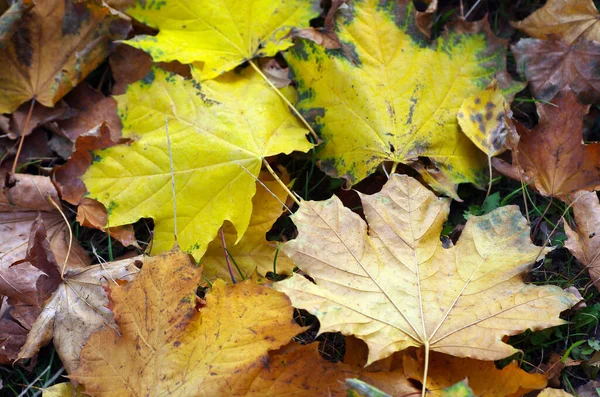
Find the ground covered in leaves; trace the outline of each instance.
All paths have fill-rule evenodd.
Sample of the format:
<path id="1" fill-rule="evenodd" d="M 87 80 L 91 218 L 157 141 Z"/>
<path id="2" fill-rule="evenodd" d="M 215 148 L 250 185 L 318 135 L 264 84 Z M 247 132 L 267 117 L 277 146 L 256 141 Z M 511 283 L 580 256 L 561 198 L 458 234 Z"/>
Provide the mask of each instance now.
<path id="1" fill-rule="evenodd" d="M 0 390 L 2 396 L 142 395 L 329 396 L 599 396 L 600 320 L 600 15 L 593 0 L 519 0 L 515 1 L 303 0 L 137 0 L 17 0 L 0 2 L 0 170 L 3 186 L 0 202 Z"/>

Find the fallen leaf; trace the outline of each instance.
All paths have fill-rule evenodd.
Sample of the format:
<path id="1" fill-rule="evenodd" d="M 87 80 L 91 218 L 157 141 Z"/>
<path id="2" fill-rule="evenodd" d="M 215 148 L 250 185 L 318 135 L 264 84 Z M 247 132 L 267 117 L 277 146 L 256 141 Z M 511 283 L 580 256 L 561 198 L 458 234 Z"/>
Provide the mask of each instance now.
<path id="1" fill-rule="evenodd" d="M 507 150 L 507 135 L 514 133 L 511 124 L 510 117 L 512 113 L 504 94 L 495 82 L 484 90 L 476 95 L 464 100 L 458 112 L 457 116 L 459 124 L 462 130 L 480 150 L 490 157 L 496 156 Z"/>
<path id="2" fill-rule="evenodd" d="M 514 123 L 521 138 L 512 153 L 512 166 L 497 158 L 492 159 L 495 169 L 516 180 L 521 180 L 535 189 L 542 195 L 555 197 L 564 200 L 570 195 L 580 190 L 600 190 L 600 143 L 583 144 L 582 128 L 584 117 L 590 108 L 579 103 L 576 96 L 570 89 L 565 88 L 549 103 L 536 103 L 539 120 L 538 125 L 531 131 L 518 123 Z"/>
<path id="3" fill-rule="evenodd" d="M 65 261 L 70 241 L 67 224 L 49 200 L 59 203 L 58 195 L 49 178 L 39 176 L 15 174 L 16 183 L 14 187 L 4 190 L 0 197 L 0 233 L 3 237 L 0 243 L 0 285 L 4 287 L 0 295 L 9 295 L 15 300 L 36 306 L 26 318 L 14 313 L 15 306 L 10 302 L 0 321 L 0 362 L 9 363 L 15 360 L 35 319 L 42 309 L 43 298 L 38 295 L 37 284 L 38 279 L 46 274 L 28 262 L 12 266 L 16 262 L 24 260 L 27 256 L 30 235 L 35 222 L 38 218 L 45 227 L 50 248 L 58 262 L 62 265 Z M 90 261 L 85 251 L 77 242 L 73 240 L 67 266 L 74 269 L 86 266 Z"/>
<path id="4" fill-rule="evenodd" d="M 538 395 L 538 397 L 573 397 L 573 395 L 568 393 L 561 389 L 548 388 L 544 388 Z M 579 396 L 583 397 L 583 395 L 579 394 Z"/>
<path id="5" fill-rule="evenodd" d="M 75 150 L 66 164 L 54 167 L 53 172 L 53 180 L 63 200 L 77 206 L 77 220 L 80 225 L 101 230 L 107 232 L 125 246 L 137 245 L 132 224 L 107 228 L 108 216 L 106 208 L 98 201 L 84 197 L 87 190 L 81 178 L 92 163 L 93 159 L 92 151 L 106 148 L 116 145 L 119 141 L 111 129 L 104 122 L 95 128 L 83 133 L 79 132 L 75 145 Z"/>
<path id="6" fill-rule="evenodd" d="M 117 141 L 120 136 L 122 127 L 121 122 L 117 114 L 117 104 L 113 97 L 106 97 L 100 92 L 92 88 L 86 84 L 80 84 L 63 99 L 77 114 L 64 120 L 59 121 L 58 124 L 64 135 L 74 142 L 82 135 L 96 128 L 104 122 L 109 129 L 113 140 Z"/>
<path id="7" fill-rule="evenodd" d="M 598 290 L 600 290 L 600 205 L 596 192 L 578 192 L 574 197 L 574 202 L 572 205 L 576 225 L 573 229 L 565 222 L 564 228 L 568 239 L 565 241 L 565 246 L 589 272 L 592 281 Z"/>
<path id="8" fill-rule="evenodd" d="M 443 250 L 439 236 L 449 211 L 449 199 L 440 199 L 415 180 L 407 176 L 394 174 L 379 194 L 361 196 L 368 225 L 335 197 L 323 202 L 304 202 L 292 217 L 299 233 L 296 239 L 283 244 L 283 250 L 316 284 L 297 274 L 286 280 L 274 284 L 275 288 L 287 294 L 295 307 L 307 310 L 321 321 L 319 332 L 336 332 L 355 336 L 365 341 L 369 347 L 369 364 L 412 346 L 462 357 L 490 360 L 502 359 L 519 351 L 502 341 L 505 336 L 518 334 L 527 329 L 537 330 L 565 323 L 557 315 L 577 303 L 578 299 L 554 286 L 536 286 L 523 284 L 524 274 L 533 262 L 549 250 L 531 244 L 528 225 L 516 206 L 501 207 L 481 217 L 470 216 L 456 246 Z"/>
<path id="9" fill-rule="evenodd" d="M 258 175 L 264 158 L 281 153 L 309 150 L 312 146 L 305 137 L 306 131 L 275 92 L 251 69 L 247 68 L 240 74 L 231 73 L 199 85 L 194 82 L 155 68 L 143 81 L 130 86 L 124 96 L 116 97 L 124 127 L 122 136 L 136 140 L 127 146 L 121 145 L 94 152 L 96 160 L 82 178 L 91 197 L 103 203 L 109 212 L 110 226 L 130 224 L 143 217 L 152 217 L 155 223 L 153 253 L 171 250 L 175 241 L 170 158 L 165 130 L 167 121 L 173 157 L 175 188 L 177 193 L 178 243 L 183 250 L 192 253 L 197 260 L 201 257 L 225 220 L 229 220 L 237 232 L 237 238 L 241 239 L 248 226 L 252 210 L 251 200 L 256 190 L 254 175 Z M 282 90 L 293 96 L 293 89 Z"/>
<path id="10" fill-rule="evenodd" d="M 517 62 L 517 69 L 529 82 L 530 89 L 536 98 L 547 101 L 552 100 L 556 94 L 568 86 L 576 93 L 582 103 L 592 103 L 600 100 L 600 80 L 598 76 L 598 64 L 600 60 L 600 43 L 587 40 L 578 40 L 571 44 L 567 44 L 555 37 L 547 40 L 531 39 L 523 39 L 511 48 Z"/>
<path id="11" fill-rule="evenodd" d="M 117 284 L 117 282 L 132 281 L 139 271 L 138 266 L 147 260 L 141 256 L 131 258 L 92 266 L 81 269 L 67 269 L 62 280 L 52 295 L 44 304 L 43 309 L 32 326 L 25 343 L 19 353 L 18 359 L 29 359 L 38 353 L 39 349 L 45 345 L 52 339 L 55 349 L 68 373 L 72 373 L 79 365 L 79 358 L 83 347 L 91 334 L 107 327 L 117 329 L 112 312 L 106 307 L 108 303 L 104 287 L 108 283 Z"/>
<path id="12" fill-rule="evenodd" d="M 279 51 L 284 50 L 292 45 L 291 39 L 287 36 L 292 27 L 307 27 L 310 20 L 318 15 L 316 2 L 303 0 L 249 0 L 241 2 L 235 0 L 203 1 L 177 0 L 167 0 L 163 2 L 138 2 L 134 8 L 128 9 L 128 14 L 151 27 L 159 29 L 158 36 L 140 35 L 124 42 L 130 45 L 148 52 L 156 62 L 167 62 L 175 60 L 192 65 L 192 75 L 198 80 L 212 79 L 253 58 L 273 56 Z"/>
<path id="13" fill-rule="evenodd" d="M 227 250 L 235 262 L 231 264 L 235 277 L 239 276 L 237 268 L 243 273 L 243 278 L 248 278 L 255 270 L 264 275 L 270 271 L 274 271 L 274 262 L 278 242 L 270 242 L 266 240 L 266 234 L 284 210 L 283 204 L 287 198 L 287 192 L 273 178 L 268 172 L 262 172 L 260 176 L 260 182 L 256 181 L 256 193 L 252 200 L 252 215 L 246 232 L 240 241 L 236 244 L 237 237 L 236 232 L 230 223 L 223 227 Z M 209 244 L 206 252 L 201 260 L 204 270 L 203 277 L 212 282 L 215 278 L 230 279 L 220 235 L 219 235 Z M 276 262 L 276 269 L 278 274 L 291 274 L 294 265 L 284 253 L 279 251 Z M 289 181 L 287 174 L 281 180 Z"/>
<path id="14" fill-rule="evenodd" d="M 83 391 L 83 387 L 79 387 L 74 390 L 73 385 L 69 382 L 64 383 L 59 383 L 47 388 L 43 388 L 42 397 L 84 397 L 86 396 Z"/>
<path id="15" fill-rule="evenodd" d="M 111 54 L 109 60 L 115 84 L 113 87 L 112 94 L 117 95 L 125 94 L 127 85 L 138 81 L 142 79 L 151 71 L 153 64 L 151 56 L 143 51 L 124 44 L 119 43 L 116 47 L 115 51 Z M 178 62 L 174 61 L 168 63 L 160 62 L 155 65 L 167 71 L 175 73 L 185 77 L 191 77 L 190 69 L 189 65 L 184 65 Z"/>
<path id="16" fill-rule="evenodd" d="M 92 0 L 84 2 L 56 0 L 37 1 L 29 12 L 23 13 L 17 27 L 11 34 L 4 37 L 3 46 L 0 46 L 0 57 L 2 61 L 0 71 L 0 85 L 3 89 L 0 93 L 0 113 L 11 113 L 23 103 L 33 98 L 39 103 L 47 107 L 51 107 L 101 63 L 108 54 L 111 40 L 125 38 L 130 28 L 128 22 L 112 15 L 107 7 L 103 7 L 100 0 Z"/>
<path id="17" fill-rule="evenodd" d="M 543 39 L 547 39 L 551 35 L 555 35 L 561 38 L 565 42 L 569 44 L 581 37 L 590 40 L 600 41 L 600 27 L 599 23 L 600 16 L 592 0 L 548 0 L 544 6 L 537 10 L 523 21 L 513 22 L 512 25 L 516 28 L 524 31 L 532 37 Z"/>
<path id="18" fill-rule="evenodd" d="M 81 354 L 81 365 L 71 376 L 72 380 L 80 382 L 85 386 L 86 393 L 93 396 L 149 395 L 196 396 L 233 395 L 237 385 L 245 385 L 246 373 L 267 358 L 267 352 L 285 344 L 303 329 L 293 322 L 293 310 L 286 296 L 265 286 L 256 285 L 249 281 L 227 287 L 222 281 L 216 281 L 206 299 L 206 305 L 199 310 L 195 309 L 195 291 L 201 276 L 201 269 L 194 264 L 186 254 L 174 251 L 147 260 L 141 272 L 134 281 L 119 287 L 110 287 L 110 301 L 120 333 L 108 328 L 94 334 L 88 340 Z"/>
<path id="19" fill-rule="evenodd" d="M 576 389 L 576 393 L 578 397 L 597 397 L 598 395 L 598 391 L 600 388 L 600 381 L 592 380 L 587 383 L 581 386 L 580 386 Z"/>
<path id="20" fill-rule="evenodd" d="M 496 74 L 504 70 L 506 42 L 494 37 L 486 21 L 474 22 L 457 21 L 442 36 L 430 43 L 415 25 L 415 9 L 412 1 L 387 2 L 384 7 L 379 0 L 357 0 L 336 13 L 336 32 L 342 44 L 341 50 L 327 50 L 310 41 L 301 40 L 284 55 L 299 90 L 298 108 L 325 140 L 325 145 L 318 153 L 323 171 L 334 177 L 344 177 L 352 186 L 373 172 L 383 161 L 410 164 L 420 156 L 427 157 L 455 184 L 468 181 L 483 187 L 487 181 L 486 158 L 460 130 L 456 121 L 457 112 L 463 100 L 479 92 L 491 82 Z"/>
<path id="21" fill-rule="evenodd" d="M 7 134 L 9 138 L 14 139 L 24 135 L 27 136 L 31 134 L 33 130 L 49 122 L 61 119 L 70 115 L 70 109 L 64 101 L 60 101 L 52 108 L 39 105 L 33 109 L 28 125 L 27 130 L 24 130 L 25 126 L 25 122 L 29 113 L 30 104 L 23 104 L 11 114 L 11 128 L 9 133 Z"/>
<path id="22" fill-rule="evenodd" d="M 494 361 L 482 361 L 469 358 L 458 358 L 443 354 L 432 352 L 430 357 L 428 373 L 427 387 L 429 391 L 428 396 L 444 396 L 443 388 L 447 388 L 465 379 L 475 395 L 480 397 L 509 396 L 513 397 L 520 396 L 535 390 L 543 389 L 548 384 L 545 376 L 541 374 L 530 374 L 519 368 L 518 363 L 513 361 L 502 369 L 497 369 Z M 423 382 L 424 360 L 420 351 L 416 358 L 407 353 L 403 355 L 403 367 L 407 378 Z"/>

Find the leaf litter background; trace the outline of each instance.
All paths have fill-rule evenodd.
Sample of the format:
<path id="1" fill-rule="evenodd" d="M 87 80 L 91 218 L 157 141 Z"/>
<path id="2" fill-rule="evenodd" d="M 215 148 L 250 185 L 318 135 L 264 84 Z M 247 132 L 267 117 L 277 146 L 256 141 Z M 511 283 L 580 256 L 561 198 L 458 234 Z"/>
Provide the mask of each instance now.
<path id="1" fill-rule="evenodd" d="M 150 7 L 125 11 L 149 26 L 130 21 L 98 2 L 23 1 L 3 5 L 2 50 L 10 67 L 2 68 L 0 166 L 5 177 L 0 224 L 1 360 L 0 372 L 3 395 L 71 395 L 71 385 L 60 383 L 67 372 L 88 394 L 271 395 L 345 395 L 344 379 L 357 378 L 392 395 L 419 393 L 423 381 L 432 395 L 453 395 L 452 385 L 468 394 L 463 378 L 476 395 L 520 395 L 549 386 L 539 395 L 594 395 L 600 356 L 598 284 L 600 208 L 596 191 L 600 185 L 600 125 L 598 114 L 598 14 L 592 1 L 549 1 L 544 8 L 539 1 L 415 3 L 419 12 L 413 15 L 407 2 L 355 1 L 364 12 L 355 15 L 339 2 L 323 2 L 322 8 L 308 2 L 247 1 L 230 22 L 252 27 L 236 41 L 230 35 L 224 58 L 222 35 L 213 36 L 203 14 L 191 19 L 174 6 L 157 13 Z M 287 62 L 299 96 L 289 86 L 282 91 L 326 141 L 315 147 L 301 137 L 309 132 L 257 73 L 259 67 L 278 88 L 288 86 Z M 454 70 L 451 51 L 476 54 L 472 77 L 458 87 L 444 88 Z M 299 210 L 289 198 L 286 206 L 297 213 L 290 218 L 283 205 L 286 194 L 260 164 L 264 158 L 304 201 Z M 435 131 L 455 137 L 440 143 L 430 138 L 413 146 L 401 133 L 403 122 L 412 131 Z M 400 55 L 384 53 L 391 48 L 414 54 L 421 69 L 386 68 Z M 392 176 L 386 185 L 391 166 L 379 167 L 383 160 L 399 161 L 396 168 L 456 200 L 439 199 L 410 176 Z M 170 145 L 172 149 L 178 198 L 178 226 L 172 220 Z M 200 267 L 182 253 L 148 257 L 171 248 L 176 228 L 182 248 L 193 254 Z M 204 154 L 188 150 L 196 138 L 188 131 L 205 131 L 215 138 L 196 145 Z M 193 42 L 172 21 L 183 17 L 186 29 L 209 32 Z M 494 165 L 494 183 L 488 195 L 464 181 L 486 187 L 488 161 Z M 277 18 L 245 18 L 248 14 L 278 7 Z M 224 0 L 204 11 L 221 17 L 230 5 Z M 472 22 L 487 16 L 491 27 L 457 21 L 462 12 Z M 423 347 L 428 347 L 428 379 L 423 378 Z M 122 187 L 114 177 L 138 170 Z M 381 103 L 363 100 L 388 89 Z M 450 93 L 431 111 L 437 91 Z M 426 66 L 439 71 L 437 80 L 427 80 Z M 343 88 L 333 102 L 327 84 Z M 455 144 L 461 154 L 449 158 L 446 146 Z M 115 10 L 127 10 L 128 2 L 110 1 Z M 65 214 L 76 239 L 71 243 L 69 229 L 57 207 Z M 388 11 L 400 19 L 399 27 L 386 19 Z M 421 127 L 430 120 L 444 120 L 438 127 Z M 409 34 L 400 46 L 392 46 L 399 34 Z M 390 138 L 380 140 L 371 133 L 388 131 Z M 387 44 L 374 54 L 374 39 Z M 122 39 L 144 52 L 111 41 Z M 16 175 L 8 174 L 18 152 Z M 249 59 L 270 56 L 296 45 L 273 59 Z M 293 25 L 295 39 L 283 38 Z M 544 256 L 542 245 L 557 247 Z M 469 60 L 458 60 L 461 74 Z M 355 381 L 352 393 L 363 393 Z M 172 142 L 164 139 L 167 124 Z"/>

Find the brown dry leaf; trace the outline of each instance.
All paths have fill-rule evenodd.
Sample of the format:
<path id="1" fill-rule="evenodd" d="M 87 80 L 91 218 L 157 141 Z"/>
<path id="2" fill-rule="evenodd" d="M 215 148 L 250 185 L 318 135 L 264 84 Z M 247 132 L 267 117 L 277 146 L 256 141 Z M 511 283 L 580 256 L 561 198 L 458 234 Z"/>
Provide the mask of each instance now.
<path id="1" fill-rule="evenodd" d="M 240 241 L 236 245 L 237 234 L 234 227 L 228 222 L 223 228 L 226 246 L 230 254 L 245 278 L 252 274 L 255 270 L 264 275 L 268 272 L 274 270 L 274 261 L 278 243 L 267 241 L 265 236 L 284 209 L 283 204 L 287 197 L 287 193 L 272 177 L 267 171 L 260 174 L 260 179 L 266 188 L 259 182 L 256 183 L 256 193 L 252 200 L 252 214 L 248 228 Z M 210 281 L 219 278 L 229 280 L 230 276 L 225 259 L 220 234 L 210 243 L 206 252 L 201 260 L 204 270 L 204 277 Z M 276 269 L 278 274 L 290 274 L 295 266 L 292 262 L 282 251 L 277 254 Z M 232 269 L 235 277 L 240 277 L 239 273 L 232 262 Z M 282 176 L 282 180 L 286 183 L 290 179 L 287 174 Z"/>
<path id="2" fill-rule="evenodd" d="M 59 121 L 58 125 L 63 134 L 73 142 L 76 142 L 79 136 L 98 127 L 100 124 L 105 123 L 109 129 L 113 140 L 117 142 L 121 135 L 122 124 L 120 119 L 117 114 L 117 103 L 115 99 L 111 97 L 106 97 L 100 92 L 92 88 L 86 84 L 80 84 L 65 97 L 64 100 L 76 114 L 64 120 Z"/>
<path id="3" fill-rule="evenodd" d="M 58 195 L 48 177 L 15 174 L 16 185 L 0 194 L 0 262 L 0 279 L 4 281 L 4 288 L 0 295 L 7 295 L 18 302 L 27 302 L 34 307 L 26 317 L 15 312 L 15 305 L 9 302 L 0 322 L 0 362 L 8 363 L 17 358 L 18 353 L 33 322 L 41 310 L 44 299 L 38 293 L 37 285 L 38 279 L 45 274 L 28 261 L 11 266 L 15 262 L 24 260 L 28 254 L 28 244 L 34 242 L 29 238 L 36 219 L 44 225 L 51 250 L 59 263 L 64 264 L 69 243 L 68 226 L 58 211 L 50 204 L 50 200 L 59 203 Z M 81 268 L 90 263 L 87 252 L 74 240 L 67 265 L 71 269 Z"/>
<path id="4" fill-rule="evenodd" d="M 537 330 L 561 324 L 560 313 L 577 303 L 578 299 L 555 286 L 526 285 L 523 281 L 524 274 L 533 262 L 549 250 L 532 244 L 528 224 L 516 206 L 501 207 L 481 217 L 470 216 L 456 246 L 444 249 L 440 240 L 440 233 L 449 211 L 449 200 L 439 198 L 415 180 L 405 175 L 393 174 L 380 193 L 360 196 L 368 225 L 359 216 L 343 206 L 337 197 L 321 202 L 303 202 L 292 218 L 298 229 L 298 237 L 284 244 L 283 250 L 315 283 L 298 274 L 273 286 L 287 294 L 295 307 L 307 310 L 320 320 L 320 333 L 338 331 L 344 334 L 357 336 L 369 345 L 369 364 L 412 346 L 427 346 L 431 351 L 486 360 L 497 360 L 514 354 L 517 350 L 502 341 L 505 336 L 518 334 L 529 328 Z"/>
<path id="5" fill-rule="evenodd" d="M 100 0 L 91 0 L 83 2 L 72 0 L 46 0 L 36 2 L 29 12 L 23 13 L 16 29 L 4 37 L 3 45 L 0 49 L 1 66 L 0 71 L 0 84 L 3 88 L 0 92 L 0 113 L 8 113 L 13 111 L 23 103 L 35 97 L 37 102 L 50 108 L 101 63 L 108 54 L 112 40 L 125 38 L 130 28 L 129 22 L 111 14 L 110 10 L 102 5 Z"/>
<path id="6" fill-rule="evenodd" d="M 137 256 L 132 258 L 91 266 L 81 269 L 68 269 L 65 273 L 62 281 L 52 295 L 44 304 L 43 309 L 32 326 L 25 343 L 19 353 L 18 359 L 29 359 L 38 353 L 39 349 L 45 345 L 52 339 L 57 352 L 68 373 L 72 373 L 78 367 L 81 350 L 91 334 L 107 327 L 117 330 L 112 313 L 107 307 L 108 301 L 104 288 L 108 283 L 115 285 L 119 282 L 132 281 L 139 271 L 138 267 L 146 260 L 143 256 Z"/>
<path id="7" fill-rule="evenodd" d="M 80 178 L 89 167 L 92 162 L 92 151 L 113 146 L 119 142 L 117 132 L 116 136 L 106 123 L 102 123 L 96 127 L 79 135 L 75 144 L 76 149 L 66 164 L 55 167 L 53 171 L 53 180 L 63 200 L 77 206 L 77 221 L 83 226 L 99 229 L 106 232 L 126 246 L 137 244 L 132 224 L 128 225 L 107 228 L 108 216 L 104 205 L 95 200 L 84 197 L 87 191 L 85 186 Z M 113 98 L 104 98 L 108 100 Z"/>
<path id="8" fill-rule="evenodd" d="M 546 39 L 551 35 L 556 35 L 569 44 L 581 37 L 590 40 L 600 41 L 600 16 L 592 0 L 548 0 L 546 4 L 524 20 L 511 23 L 516 28 L 522 30 L 534 38 Z"/>
<path id="9" fill-rule="evenodd" d="M 573 229 L 565 222 L 565 232 L 568 238 L 564 246 L 572 253 L 583 266 L 587 267 L 592 281 L 598 290 L 600 290 L 600 205 L 596 192 L 578 192 L 574 197 L 573 211 L 576 224 Z"/>
<path id="10" fill-rule="evenodd" d="M 571 44 L 567 44 L 556 38 L 551 38 L 547 40 L 531 39 L 523 39 L 511 47 L 517 62 L 517 69 L 529 82 L 530 88 L 535 97 L 549 102 L 559 91 L 568 86 L 576 93 L 582 103 L 592 103 L 600 100 L 600 79 L 598 66 L 600 62 L 600 43 L 593 41 L 580 39 Z"/>
<path id="11" fill-rule="evenodd" d="M 120 334 L 109 328 L 94 334 L 90 337 L 81 354 L 81 366 L 72 374 L 71 379 L 83 383 L 87 393 L 93 396 L 114 396 L 133 395 L 210 396 L 235 394 L 237 385 L 244 385 L 253 368 L 267 358 L 267 352 L 285 344 L 303 329 L 293 322 L 293 310 L 286 296 L 265 286 L 256 285 L 249 281 L 228 287 L 218 279 L 213 285 L 212 291 L 206 296 L 206 304 L 197 311 L 195 303 L 195 290 L 201 278 L 201 269 L 194 264 L 188 255 L 176 250 L 166 254 L 148 259 L 136 280 L 123 286 L 110 288 L 110 299 L 115 319 L 121 330 Z"/>
<path id="12" fill-rule="evenodd" d="M 488 397 L 497 396 L 521 396 L 531 391 L 546 388 L 547 378 L 541 374 L 530 374 L 519 368 L 515 360 L 499 371 L 493 361 L 481 361 L 468 358 L 458 358 L 443 354 L 432 352 L 430 357 L 427 386 L 429 390 L 428 396 L 442 396 L 442 389 L 450 386 L 467 378 L 469 385 L 476 396 Z M 402 355 L 404 372 L 408 378 L 421 382 L 423 381 L 424 361 L 422 351 L 418 351 L 416 356 L 408 353 Z"/>
<path id="13" fill-rule="evenodd" d="M 152 57 L 147 53 L 143 51 L 124 44 L 118 44 L 109 59 L 112 74 L 115 81 L 112 92 L 113 95 L 120 95 L 125 93 L 127 85 L 143 79 L 147 76 L 151 69 L 153 64 Z M 163 69 L 185 77 L 191 77 L 191 74 L 189 65 L 184 65 L 176 61 L 167 63 L 161 62 L 155 64 Z"/>
<path id="14" fill-rule="evenodd" d="M 539 119 L 539 123 L 532 131 L 515 122 L 520 137 L 519 141 L 512 153 L 512 166 L 497 158 L 493 159 L 494 167 L 502 173 L 516 180 L 520 180 L 534 188 L 543 195 L 555 197 L 564 200 L 570 195 L 580 190 L 600 190 L 600 143 L 583 144 L 582 130 L 584 117 L 590 108 L 579 103 L 576 95 L 567 87 L 561 91 L 550 103 L 536 103 Z"/>
<path id="15" fill-rule="evenodd" d="M 30 108 L 30 104 L 23 104 L 11 114 L 10 132 L 7 134 L 10 139 L 16 139 L 22 135 L 29 136 L 34 129 L 52 121 L 61 119 L 70 116 L 69 106 L 64 101 L 60 101 L 52 108 L 39 105 L 35 107 L 32 113 L 26 130 L 24 131 L 25 124 Z"/>

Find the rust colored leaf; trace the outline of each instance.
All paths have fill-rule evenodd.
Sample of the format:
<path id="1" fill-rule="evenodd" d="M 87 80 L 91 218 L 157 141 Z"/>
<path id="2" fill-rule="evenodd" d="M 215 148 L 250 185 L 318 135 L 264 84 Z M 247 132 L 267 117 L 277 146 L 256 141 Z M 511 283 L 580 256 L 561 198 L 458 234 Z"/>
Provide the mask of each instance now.
<path id="1" fill-rule="evenodd" d="M 494 168 L 512 178 L 528 183 L 543 195 L 556 197 L 562 200 L 579 190 L 596 190 L 600 188 L 600 143 L 584 144 L 582 134 L 583 119 L 590 107 L 579 103 L 576 96 L 570 89 L 566 87 L 549 103 L 536 103 L 539 119 L 539 123 L 532 131 L 515 122 L 520 137 L 519 141 L 512 153 L 512 166 L 497 158 L 493 159 Z"/>
<path id="2" fill-rule="evenodd" d="M 560 91 L 568 86 L 574 91 L 582 103 L 591 103 L 600 100 L 600 42 L 580 39 L 570 45 L 556 38 L 552 38 L 548 40 L 530 39 L 523 39 L 511 47 L 517 62 L 517 70 L 525 76 L 529 82 L 531 90 L 536 97 L 543 100 L 550 101 Z"/>

